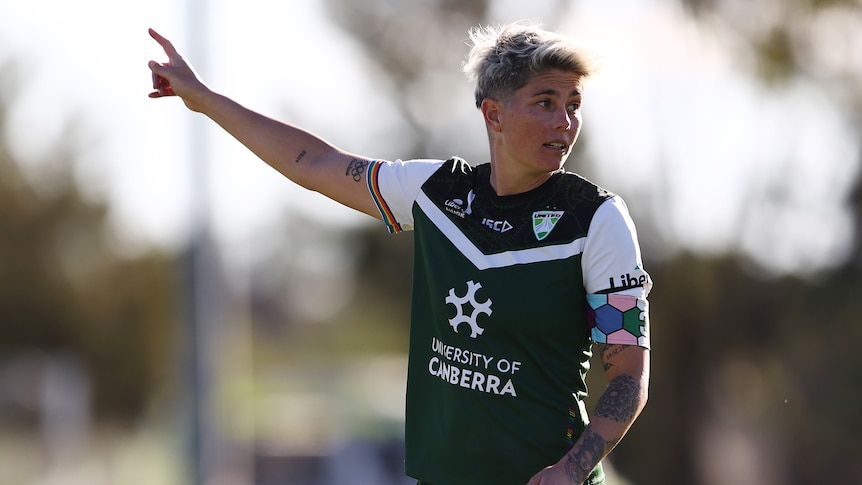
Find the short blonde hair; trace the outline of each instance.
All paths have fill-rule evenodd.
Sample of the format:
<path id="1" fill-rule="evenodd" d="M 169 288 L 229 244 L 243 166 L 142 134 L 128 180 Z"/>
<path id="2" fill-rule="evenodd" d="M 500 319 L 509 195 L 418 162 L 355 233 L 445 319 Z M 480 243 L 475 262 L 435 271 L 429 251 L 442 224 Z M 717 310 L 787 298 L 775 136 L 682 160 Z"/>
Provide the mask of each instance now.
<path id="1" fill-rule="evenodd" d="M 553 69 L 558 69 L 574 73 L 584 79 L 595 73 L 596 65 L 593 55 L 568 37 L 545 30 L 535 23 L 521 21 L 504 26 L 494 26 L 476 27 L 470 30 L 469 34 L 472 45 L 466 60 L 462 65 L 462 69 L 469 79 L 476 82 L 475 101 L 478 109 L 485 97 L 504 101 L 516 91 L 528 83 L 531 76 Z"/>

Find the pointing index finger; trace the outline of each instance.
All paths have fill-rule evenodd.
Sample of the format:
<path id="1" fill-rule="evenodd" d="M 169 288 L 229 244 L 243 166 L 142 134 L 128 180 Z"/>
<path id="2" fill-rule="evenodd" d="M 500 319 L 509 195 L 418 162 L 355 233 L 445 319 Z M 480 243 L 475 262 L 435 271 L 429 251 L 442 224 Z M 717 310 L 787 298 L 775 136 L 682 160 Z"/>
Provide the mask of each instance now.
<path id="1" fill-rule="evenodd" d="M 150 27 L 149 32 L 150 36 L 160 44 L 168 56 L 169 60 L 181 59 L 181 57 L 170 41 L 151 28 Z"/>

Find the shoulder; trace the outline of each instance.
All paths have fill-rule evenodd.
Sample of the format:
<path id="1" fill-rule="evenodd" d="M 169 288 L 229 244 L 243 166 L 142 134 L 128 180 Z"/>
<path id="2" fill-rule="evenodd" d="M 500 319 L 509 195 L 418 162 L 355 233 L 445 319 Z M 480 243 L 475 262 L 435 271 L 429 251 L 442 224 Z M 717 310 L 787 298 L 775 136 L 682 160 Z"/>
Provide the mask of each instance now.
<path id="1" fill-rule="evenodd" d="M 387 173 L 388 176 L 401 177 L 408 173 L 411 178 L 417 178 L 426 179 L 436 174 L 442 177 L 448 177 L 470 175 L 473 173 L 473 167 L 469 165 L 466 161 L 458 157 L 453 157 L 446 160 L 436 159 L 412 159 L 406 160 L 398 159 L 393 161 L 383 160 L 382 159 L 373 161 L 369 170 L 375 176 L 382 173 Z"/>
<path id="2" fill-rule="evenodd" d="M 604 202 L 617 196 L 612 192 L 584 177 L 574 172 L 565 171 L 560 173 L 558 184 L 573 196 L 586 200 L 597 202 L 599 205 Z"/>
<path id="3" fill-rule="evenodd" d="M 490 171 L 490 164 L 486 164 L 475 166 L 470 164 L 465 160 L 459 157 L 452 157 L 444 161 L 441 161 L 437 169 L 429 175 L 428 179 L 423 187 L 426 192 L 433 193 L 448 192 L 452 190 L 460 190 L 461 187 L 468 187 L 473 188 L 478 180 L 481 180 L 482 175 Z"/>
<path id="4" fill-rule="evenodd" d="M 553 178 L 545 194 L 543 203 L 549 207 L 556 207 L 572 215 L 578 224 L 579 228 L 578 232 L 585 232 L 590 225 L 593 218 L 602 205 L 618 196 L 582 176 L 572 172 L 558 172 Z"/>
<path id="5" fill-rule="evenodd" d="M 447 160 L 434 159 L 384 160 L 380 159 L 372 161 L 369 165 L 367 178 L 370 191 L 378 206 L 385 203 L 391 206 L 404 206 L 408 209 L 423 188 L 430 185 L 451 184 L 453 180 L 463 179 L 472 176 L 474 170 L 462 159 L 453 157 Z"/>
<path id="6" fill-rule="evenodd" d="M 490 164 L 487 163 L 475 166 L 469 163 L 464 159 L 456 156 L 448 159 L 442 163 L 440 168 L 437 173 L 438 176 L 444 178 L 474 178 L 485 171 L 490 172 Z"/>

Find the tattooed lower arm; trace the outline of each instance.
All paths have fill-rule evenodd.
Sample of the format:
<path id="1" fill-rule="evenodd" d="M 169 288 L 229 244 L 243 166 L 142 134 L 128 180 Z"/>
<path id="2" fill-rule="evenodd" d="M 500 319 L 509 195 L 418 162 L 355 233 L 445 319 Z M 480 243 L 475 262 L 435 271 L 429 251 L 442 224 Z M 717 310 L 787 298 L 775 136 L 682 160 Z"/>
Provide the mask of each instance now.
<path id="1" fill-rule="evenodd" d="M 568 478 L 574 483 L 583 483 L 597 464 L 615 447 L 634 420 L 643 404 L 642 382 L 628 374 L 620 374 L 611 380 L 598 402 L 593 417 L 607 420 L 600 430 L 595 421 L 586 428 L 577 443 L 567 455 L 565 459 L 565 470 Z"/>
<path id="2" fill-rule="evenodd" d="M 579 440 L 578 452 L 566 454 L 565 469 L 567 477 L 574 483 L 580 484 L 583 483 L 603 457 L 608 453 L 611 447 L 600 435 L 588 427 L 584 432 Z"/>

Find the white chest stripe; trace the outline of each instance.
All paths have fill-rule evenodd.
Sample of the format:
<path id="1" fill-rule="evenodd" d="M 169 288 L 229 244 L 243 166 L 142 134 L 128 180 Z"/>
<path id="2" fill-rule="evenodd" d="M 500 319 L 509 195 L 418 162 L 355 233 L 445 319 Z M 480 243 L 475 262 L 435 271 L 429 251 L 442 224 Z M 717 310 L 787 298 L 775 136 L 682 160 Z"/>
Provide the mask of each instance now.
<path id="1" fill-rule="evenodd" d="M 550 245 L 537 248 L 503 252 L 492 254 L 483 254 L 428 197 L 424 192 L 420 192 L 416 200 L 417 205 L 449 241 L 470 261 L 480 270 L 505 267 L 517 264 L 525 264 L 564 259 L 583 253 L 586 242 L 585 236 L 569 243 L 557 245 Z"/>

